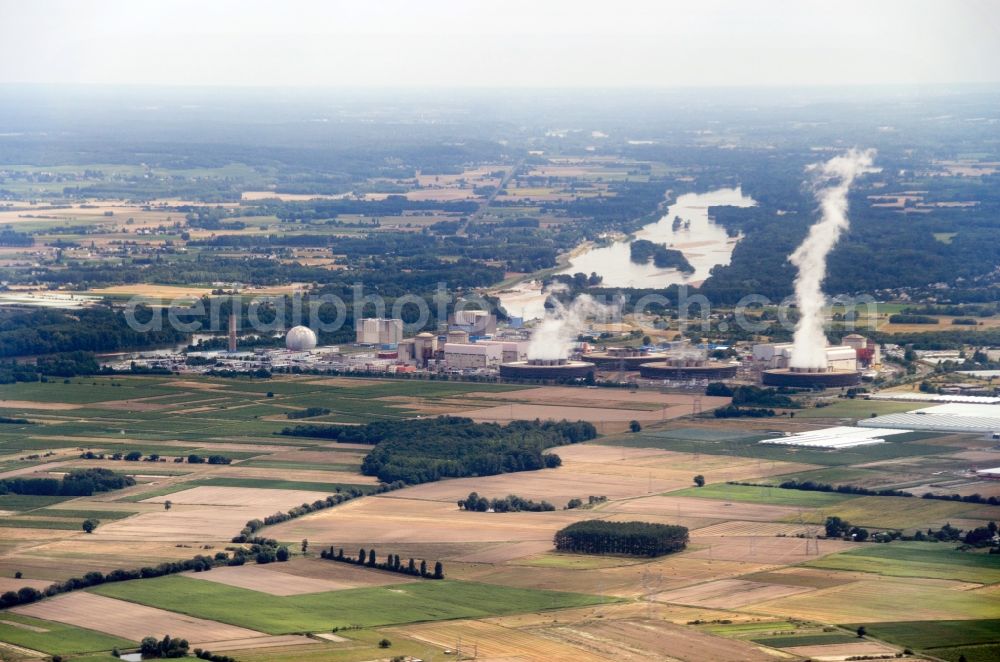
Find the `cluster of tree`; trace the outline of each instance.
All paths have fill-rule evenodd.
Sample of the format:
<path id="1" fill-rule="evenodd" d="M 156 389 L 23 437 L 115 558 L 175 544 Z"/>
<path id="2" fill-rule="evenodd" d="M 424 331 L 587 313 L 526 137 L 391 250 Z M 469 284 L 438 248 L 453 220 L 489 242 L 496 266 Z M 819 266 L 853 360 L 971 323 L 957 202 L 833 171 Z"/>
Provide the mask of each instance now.
<path id="1" fill-rule="evenodd" d="M 316 511 L 332 507 L 357 497 L 363 496 L 364 492 L 357 488 L 352 488 L 345 492 L 341 492 L 339 487 L 337 493 L 326 497 L 325 499 L 317 500 L 310 504 L 306 503 L 290 509 L 286 512 L 280 511 L 262 519 L 255 519 L 249 520 L 239 534 L 231 540 L 235 543 L 251 542 L 253 534 L 266 526 L 277 524 L 297 518 Z M 387 491 L 391 489 L 397 489 L 403 485 L 398 484 L 394 486 L 390 485 L 380 486 L 379 491 Z"/>
<path id="2" fill-rule="evenodd" d="M 460 509 L 479 512 L 486 512 L 491 511 L 499 513 L 524 511 L 532 512 L 555 511 L 555 506 L 546 501 L 537 502 L 514 495 L 509 495 L 504 498 L 489 499 L 482 497 L 476 492 L 472 492 L 464 499 L 458 500 L 457 504 Z"/>
<path id="3" fill-rule="evenodd" d="M 966 532 L 962 542 L 973 547 L 996 546 L 998 539 L 998 527 L 995 521 L 991 521 L 985 526 L 976 528 Z"/>
<path id="4" fill-rule="evenodd" d="M 327 408 L 313 406 L 315 407 L 309 407 L 305 409 L 287 412 L 286 417 L 289 419 L 298 419 L 316 417 L 326 415 L 331 413 L 331 410 Z"/>
<path id="5" fill-rule="evenodd" d="M 335 553 L 332 546 L 321 551 L 321 558 L 398 573 L 430 579 L 445 579 L 443 564 L 439 561 L 435 562 L 433 572 L 429 571 L 426 560 L 421 560 L 418 566 L 413 558 L 409 558 L 408 563 L 403 564 L 399 555 L 389 554 L 384 561 L 378 561 L 375 549 L 368 550 L 360 549 L 357 557 L 344 554 L 343 548 L 338 548 Z"/>
<path id="6" fill-rule="evenodd" d="M 869 530 L 859 527 L 853 526 L 848 522 L 837 516 L 827 517 L 824 525 L 826 538 L 849 538 L 856 541 L 862 542 L 868 539 L 869 535 Z"/>
<path id="7" fill-rule="evenodd" d="M 2 229 L 0 232 L 0 246 L 7 247 L 29 247 L 34 245 L 34 239 L 30 234 L 9 229 Z"/>
<path id="8" fill-rule="evenodd" d="M 204 463 L 216 465 L 227 465 L 231 463 L 232 459 L 228 457 L 216 454 L 205 457 L 192 453 L 187 456 L 187 462 L 190 464 L 202 464 Z"/>
<path id="9" fill-rule="evenodd" d="M 715 418 L 735 418 L 746 417 L 755 418 L 772 417 L 776 415 L 774 409 L 758 408 L 742 408 L 730 404 L 725 407 L 719 408 L 714 411 Z"/>
<path id="10" fill-rule="evenodd" d="M 591 507 L 598 504 L 603 503 L 608 501 L 608 496 L 600 496 L 590 495 L 588 499 L 586 506 Z M 567 503 L 564 509 L 575 509 L 583 507 L 585 505 L 580 498 L 572 498 Z"/>
<path id="11" fill-rule="evenodd" d="M 34 372 L 50 370 L 47 374 L 58 376 L 70 376 L 96 373 L 96 365 L 90 352 L 106 352 L 165 345 L 183 341 L 187 335 L 166 324 L 160 329 L 141 331 L 131 328 L 123 312 L 97 306 L 69 312 L 51 309 L 26 311 L 0 310 L 0 357 L 58 354 L 64 355 L 40 360 L 41 364 Z M 145 319 L 153 312 L 140 305 L 137 309 L 137 318 Z"/>
<path id="12" fill-rule="evenodd" d="M 911 306 L 902 309 L 900 313 L 916 315 L 942 315 L 956 317 L 964 316 L 977 317 L 990 317 L 998 313 L 996 304 L 982 305 L 968 304 L 964 305 L 960 304 L 956 305 L 934 305 L 926 304 L 921 306 Z"/>
<path id="13" fill-rule="evenodd" d="M 143 658 L 179 658 L 188 656 L 189 644 L 186 639 L 179 639 L 171 638 L 168 633 L 162 640 L 158 640 L 153 636 L 144 637 L 141 641 L 139 651 Z"/>
<path id="14" fill-rule="evenodd" d="M 938 318 L 922 315 L 918 315 L 897 313 L 889 316 L 890 323 L 895 324 L 914 324 L 935 325 L 939 323 Z"/>
<path id="15" fill-rule="evenodd" d="M 620 554 L 653 557 L 680 551 L 684 549 L 688 541 L 688 529 L 682 526 L 651 523 L 638 521 L 616 522 L 601 520 L 586 520 L 575 523 L 560 530 L 555 534 L 554 541 L 556 550 L 592 554 Z"/>
<path id="16" fill-rule="evenodd" d="M 659 268 L 673 268 L 685 273 L 693 273 L 695 269 L 686 258 L 682 252 L 648 240 L 640 239 L 633 241 L 630 245 L 630 260 L 635 263 L 646 264 L 652 259 L 655 266 Z"/>
<path id="17" fill-rule="evenodd" d="M 135 479 L 129 476 L 124 476 L 102 468 L 72 469 L 60 479 L 50 478 L 28 478 L 16 477 L 0 480 L 0 494 L 7 493 L 42 496 L 88 496 L 101 492 L 116 490 L 135 485 Z"/>
<path id="18" fill-rule="evenodd" d="M 731 397 L 733 405 L 753 405 L 762 407 L 799 408 L 798 403 L 778 389 L 772 388 L 766 388 L 750 385 L 742 385 L 731 387 L 722 382 L 712 382 L 707 385 L 705 394 L 710 396 Z"/>
<path id="19" fill-rule="evenodd" d="M 381 427 L 381 438 L 362 462 L 362 474 L 376 476 L 386 483 L 401 481 L 408 484 L 428 482 L 448 477 L 481 476 L 558 467 L 562 462 L 557 455 L 543 452 L 548 448 L 596 438 L 596 428 L 588 422 L 514 421 L 505 426 L 492 423 L 478 423 L 466 418 L 444 416 L 431 419 L 394 421 L 385 421 Z M 338 439 L 346 440 L 344 434 Z"/>
<path id="20" fill-rule="evenodd" d="M 238 662 L 235 658 L 226 655 L 214 654 L 210 651 L 199 648 L 194 648 L 193 652 L 196 658 L 206 660 L 210 662 Z"/>

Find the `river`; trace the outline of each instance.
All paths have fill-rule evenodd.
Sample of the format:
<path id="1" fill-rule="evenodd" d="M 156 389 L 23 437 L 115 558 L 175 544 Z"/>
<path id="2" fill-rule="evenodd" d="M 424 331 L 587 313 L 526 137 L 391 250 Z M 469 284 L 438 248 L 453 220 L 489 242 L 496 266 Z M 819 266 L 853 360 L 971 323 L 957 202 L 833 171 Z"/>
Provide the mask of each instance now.
<path id="1" fill-rule="evenodd" d="M 631 238 L 575 252 L 569 258 L 569 265 L 556 273 L 566 274 L 595 272 L 603 277 L 603 285 L 610 287 L 663 289 L 672 284 L 698 285 L 706 279 L 714 266 L 729 264 L 738 237 L 729 237 L 724 228 L 710 220 L 707 209 L 711 206 L 751 207 L 756 203 L 737 187 L 681 195 L 659 220 L 643 227 Z M 528 320 L 543 317 L 545 296 L 538 281 L 526 281 L 496 293 L 508 314 Z M 635 239 L 646 239 L 681 251 L 694 268 L 694 272 L 686 274 L 674 269 L 658 268 L 653 263 L 637 264 L 630 260 L 630 243 Z M 674 218 L 681 218 L 681 224 L 675 229 Z"/>

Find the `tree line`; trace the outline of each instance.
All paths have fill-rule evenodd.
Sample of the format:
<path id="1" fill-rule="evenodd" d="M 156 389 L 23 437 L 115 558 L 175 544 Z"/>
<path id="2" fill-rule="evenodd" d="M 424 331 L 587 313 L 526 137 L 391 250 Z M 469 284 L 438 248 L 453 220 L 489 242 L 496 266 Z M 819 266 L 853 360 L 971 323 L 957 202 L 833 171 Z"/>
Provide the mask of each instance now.
<path id="1" fill-rule="evenodd" d="M 600 520 L 585 520 L 568 526 L 555 533 L 554 542 L 557 550 L 590 554 L 618 554 L 653 557 L 681 551 L 685 548 L 689 537 L 687 527 L 637 521 L 619 522 Z"/>
<path id="2" fill-rule="evenodd" d="M 421 560 L 418 567 L 414 558 L 410 557 L 408 563 L 403 564 L 399 555 L 389 554 L 384 561 L 378 561 L 375 549 L 366 550 L 361 548 L 357 556 L 345 555 L 343 548 L 338 548 L 335 553 L 333 546 L 321 551 L 321 558 L 346 563 L 429 579 L 445 579 L 443 564 L 436 560 L 433 571 L 429 571 L 426 560 Z"/>
<path id="3" fill-rule="evenodd" d="M 103 468 L 89 468 L 85 469 L 74 469 L 65 474 L 61 479 L 51 478 L 28 478 L 16 477 L 0 480 L 0 494 L 10 493 L 23 495 L 44 496 L 90 496 L 96 493 L 116 490 L 135 485 L 135 479 L 130 476 L 124 476 Z"/>

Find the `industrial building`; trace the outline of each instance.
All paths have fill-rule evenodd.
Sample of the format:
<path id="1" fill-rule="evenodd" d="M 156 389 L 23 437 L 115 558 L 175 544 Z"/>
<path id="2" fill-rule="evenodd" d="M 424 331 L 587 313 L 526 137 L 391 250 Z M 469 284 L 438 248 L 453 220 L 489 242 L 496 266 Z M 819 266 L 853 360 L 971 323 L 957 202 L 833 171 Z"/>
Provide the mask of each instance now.
<path id="1" fill-rule="evenodd" d="M 858 366 L 874 368 L 880 366 L 882 362 L 880 349 L 878 344 L 859 334 L 849 334 L 842 339 L 842 345 L 850 347 L 855 350 L 857 362 Z"/>
<path id="2" fill-rule="evenodd" d="M 453 370 L 496 369 L 503 361 L 503 349 L 501 343 L 486 342 L 466 343 L 449 343 L 444 344 L 444 360 L 447 368 Z"/>
<path id="3" fill-rule="evenodd" d="M 487 311 L 477 310 L 460 310 L 451 314 L 448 319 L 448 325 L 449 329 L 465 331 L 474 336 L 483 336 L 495 334 L 497 322 L 496 316 Z"/>
<path id="4" fill-rule="evenodd" d="M 397 345 L 403 340 L 403 321 L 399 319 L 371 318 L 356 319 L 356 343 L 367 345 Z"/>

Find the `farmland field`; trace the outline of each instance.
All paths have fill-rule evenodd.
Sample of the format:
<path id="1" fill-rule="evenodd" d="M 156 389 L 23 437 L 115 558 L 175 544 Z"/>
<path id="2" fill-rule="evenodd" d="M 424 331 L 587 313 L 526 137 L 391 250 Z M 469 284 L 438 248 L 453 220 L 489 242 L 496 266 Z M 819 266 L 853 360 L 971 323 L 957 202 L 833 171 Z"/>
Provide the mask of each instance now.
<path id="1" fill-rule="evenodd" d="M 65 624 L 12 613 L 1 613 L 0 618 L 0 642 L 5 642 L 55 655 L 63 655 L 102 651 L 109 651 L 114 648 L 123 648 L 135 645 L 135 641 Z"/>
<path id="2" fill-rule="evenodd" d="M 373 626 L 428 620 L 477 617 L 599 604 L 604 598 L 582 594 L 509 588 L 500 586 L 447 580 L 421 582 L 300 595 L 267 597 L 259 592 L 183 577 L 165 577 L 143 581 L 104 585 L 94 590 L 97 594 L 274 634 L 345 627 L 350 625 Z M 244 609 L 233 611 L 233 604 L 244 604 Z"/>
<path id="3" fill-rule="evenodd" d="M 854 496 L 841 494 L 754 486 L 723 484 L 711 484 L 700 488 L 696 487 L 669 493 L 665 496 L 692 497 L 776 505 L 798 506 L 813 508 L 827 507 L 850 500 Z"/>
<path id="4" fill-rule="evenodd" d="M 868 546 L 819 559 L 808 563 L 813 567 L 865 572 L 893 576 L 904 576 L 949 579 L 990 584 L 1000 582 L 1000 555 L 956 551 L 954 543 L 903 543 L 891 545 Z"/>
<path id="5" fill-rule="evenodd" d="M 774 647 L 800 656 L 888 654 L 898 649 L 875 642 L 849 642 L 835 624 L 923 619 L 998 619 L 995 556 L 954 551 L 950 544 L 865 544 L 813 537 L 830 514 L 867 528 L 925 528 L 951 521 L 964 528 L 986 525 L 994 507 L 953 501 L 864 496 L 731 484 L 735 482 L 775 483 L 792 478 L 851 484 L 933 480 L 937 472 L 959 471 L 988 451 L 966 435 L 911 434 L 894 443 L 833 453 L 761 446 L 757 440 L 822 424 L 791 419 L 755 421 L 741 426 L 694 417 L 675 422 L 662 412 L 691 408 L 688 394 L 301 376 L 269 380 L 117 376 L 6 386 L 6 413 L 39 421 L 0 430 L 1 471 L 10 476 L 61 478 L 67 471 L 100 467 L 137 479 L 135 486 L 83 497 L 0 495 L 0 573 L 4 592 L 117 568 L 136 568 L 250 547 L 230 542 L 248 522 L 341 492 L 360 491 L 367 495 L 259 530 L 289 547 L 290 562 L 258 565 L 251 553 L 245 565 L 102 585 L 0 612 L 0 620 L 35 618 L 64 633 L 65 647 L 38 640 L 34 650 L 74 655 L 132 643 L 149 634 L 183 634 L 242 660 L 347 662 L 384 657 L 376 643 L 385 636 L 393 640 L 391 652 L 431 659 L 463 637 L 478 641 L 480 652 L 517 653 L 525 660 L 612 659 L 636 662 L 668 656 L 694 662 L 710 649 L 722 659 L 774 660 Z M 377 479 L 359 473 L 370 446 L 279 433 L 286 427 L 471 412 L 529 412 L 538 407 L 599 416 L 600 439 L 551 449 L 562 460 L 558 468 L 436 481 L 375 494 Z M 554 553 L 554 532 L 580 519 L 682 524 L 691 537 L 684 552 L 657 559 Z M 318 551 L 332 546 L 356 555 L 359 549 L 443 562 L 447 580 L 432 581 L 319 559 Z M 474 491 L 486 498 L 518 497 L 553 503 L 553 511 L 496 513 L 461 511 L 455 502 Z M 330 407 L 336 413 L 316 419 L 288 420 L 284 412 L 312 406 Z M 45 634 L 7 624 L 0 639 L 17 644 Z M 619 424 L 653 411 L 660 415 L 639 433 L 622 434 Z M 992 640 L 941 638 L 948 647 L 988 646 Z M 189 463 L 189 454 L 224 456 L 229 464 Z M 84 518 L 101 520 L 93 535 L 80 530 Z M 131 451 L 142 453 L 143 462 L 114 459 Z M 297 632 L 329 633 L 333 640 L 295 636 Z M 704 475 L 707 485 L 695 488 L 693 476 Z"/>

